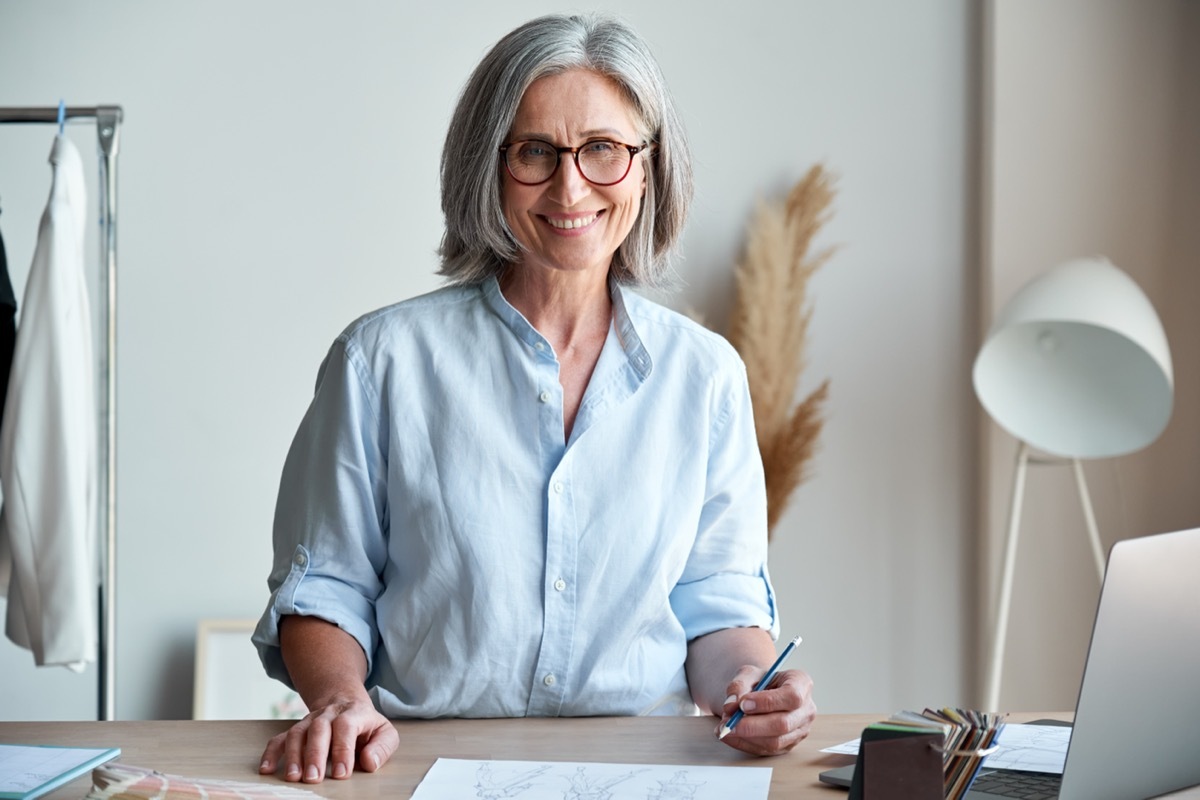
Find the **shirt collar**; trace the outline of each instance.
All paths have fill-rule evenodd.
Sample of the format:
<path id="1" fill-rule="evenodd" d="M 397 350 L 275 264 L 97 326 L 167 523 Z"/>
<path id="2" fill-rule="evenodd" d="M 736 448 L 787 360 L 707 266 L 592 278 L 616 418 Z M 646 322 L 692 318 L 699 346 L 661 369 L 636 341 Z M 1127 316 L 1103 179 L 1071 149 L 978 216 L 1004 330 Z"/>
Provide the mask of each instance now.
<path id="1" fill-rule="evenodd" d="M 621 345 L 629 360 L 630 364 L 643 381 L 649 376 L 653 366 L 650 356 L 637 332 L 632 319 L 627 310 L 624 289 L 609 275 L 609 290 L 613 305 L 613 321 L 615 330 Z"/>
<path id="2" fill-rule="evenodd" d="M 608 284 L 613 307 L 613 328 L 630 365 L 643 381 L 650 374 L 653 364 L 628 312 L 624 289 L 610 276 Z M 540 344 L 547 349 L 551 345 L 502 295 L 496 276 L 485 279 L 481 286 L 481 291 L 488 306 L 520 340 L 535 348 Z"/>

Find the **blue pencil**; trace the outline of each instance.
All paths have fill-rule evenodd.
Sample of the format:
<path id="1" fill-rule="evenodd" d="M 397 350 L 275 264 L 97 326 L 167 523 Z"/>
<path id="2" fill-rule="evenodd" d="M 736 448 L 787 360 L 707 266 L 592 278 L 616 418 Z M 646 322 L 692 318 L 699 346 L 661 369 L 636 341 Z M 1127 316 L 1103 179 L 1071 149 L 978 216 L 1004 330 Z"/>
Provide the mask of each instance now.
<path id="1" fill-rule="evenodd" d="M 785 660 L 801 641 L 802 637 L 798 635 L 790 642 L 780 654 L 774 663 L 767 671 L 752 690 L 756 692 L 765 689 L 774 677 Z M 719 739 L 725 738 L 743 718 L 744 714 L 740 707 L 739 707 L 719 732 Z"/>

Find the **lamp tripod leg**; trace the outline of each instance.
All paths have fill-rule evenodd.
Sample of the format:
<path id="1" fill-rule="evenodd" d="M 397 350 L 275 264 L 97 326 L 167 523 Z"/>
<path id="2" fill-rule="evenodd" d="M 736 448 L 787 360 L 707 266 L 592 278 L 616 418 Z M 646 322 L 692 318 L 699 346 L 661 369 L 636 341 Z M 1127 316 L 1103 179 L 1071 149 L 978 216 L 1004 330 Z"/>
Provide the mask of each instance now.
<path id="1" fill-rule="evenodd" d="M 1101 582 L 1103 582 L 1105 567 L 1105 559 L 1103 547 L 1098 533 L 1098 529 L 1084 473 L 1080 459 L 1072 459 L 1077 488 L 1097 569 Z"/>
<path id="2" fill-rule="evenodd" d="M 1023 502 L 1024 487 L 1029 457 L 1029 446 L 1023 440 L 1019 446 L 1017 454 L 1005 550 L 992 649 L 987 691 L 983 711 L 995 712 L 999 710 L 999 696 L 1012 587 L 1012 582 L 1019 531 L 1020 515 Z"/>

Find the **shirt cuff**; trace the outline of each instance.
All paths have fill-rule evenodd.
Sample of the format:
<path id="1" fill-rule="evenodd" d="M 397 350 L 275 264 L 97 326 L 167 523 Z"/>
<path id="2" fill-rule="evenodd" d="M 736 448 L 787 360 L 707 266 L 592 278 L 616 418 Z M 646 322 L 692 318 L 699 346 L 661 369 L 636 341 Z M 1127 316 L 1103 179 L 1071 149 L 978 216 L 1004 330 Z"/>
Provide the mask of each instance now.
<path id="1" fill-rule="evenodd" d="M 280 650 L 279 623 L 284 616 L 314 616 L 336 625 L 355 638 L 366 656 L 367 674 L 371 674 L 379 636 L 373 623 L 375 606 L 352 588 L 335 578 L 307 575 L 311 561 L 309 551 L 302 545 L 297 545 L 292 556 L 290 568 L 284 580 L 272 594 L 252 637 L 267 675 L 294 689 Z"/>
<path id="2" fill-rule="evenodd" d="M 715 574 L 698 581 L 678 584 L 671 593 L 670 603 L 685 632 L 688 641 L 718 630 L 743 627 L 757 627 L 768 631 L 774 641 L 780 636 L 775 594 L 765 567 L 759 575 L 724 573 Z"/>

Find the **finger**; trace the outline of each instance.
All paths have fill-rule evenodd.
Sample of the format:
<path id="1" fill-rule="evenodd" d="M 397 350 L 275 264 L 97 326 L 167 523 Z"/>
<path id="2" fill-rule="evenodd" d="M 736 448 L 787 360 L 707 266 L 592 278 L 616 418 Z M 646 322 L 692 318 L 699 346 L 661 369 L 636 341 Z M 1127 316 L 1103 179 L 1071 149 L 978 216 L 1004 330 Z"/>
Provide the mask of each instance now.
<path id="1" fill-rule="evenodd" d="M 340 715 L 333 720 L 331 727 L 331 741 L 329 747 L 329 763 L 330 775 L 336 779 L 344 779 L 350 777 L 354 768 L 356 745 L 359 735 L 359 726 L 351 715 Z"/>
<path id="2" fill-rule="evenodd" d="M 330 755 L 331 727 L 330 721 L 326 713 L 322 713 L 311 719 L 303 749 L 303 758 L 304 768 L 303 781 L 307 783 L 316 783 L 323 780 L 326 767 Z"/>
<path id="3" fill-rule="evenodd" d="M 741 719 L 735 729 L 736 734 L 741 738 L 761 740 L 781 738 L 790 733 L 795 727 L 790 712 L 765 712 L 747 698 L 743 700 L 742 706 L 750 708 Z"/>
<path id="4" fill-rule="evenodd" d="M 757 756 L 770 756 L 779 755 L 789 752 L 801 741 L 801 737 L 790 734 L 778 737 L 750 737 L 731 734 L 721 741 L 736 749 Z"/>
<path id="5" fill-rule="evenodd" d="M 813 682 L 807 674 L 798 670 L 789 670 L 778 674 L 768 687 L 760 692 L 752 692 L 749 696 L 759 707 L 761 713 L 772 711 L 791 711 L 802 707 L 811 700 Z"/>
<path id="6" fill-rule="evenodd" d="M 363 747 L 360 755 L 359 762 L 363 769 L 368 772 L 374 772 L 390 759 L 399 748 L 399 736 L 394 726 L 390 721 L 384 720 L 374 731 Z"/>
<path id="7" fill-rule="evenodd" d="M 748 694 L 740 701 L 740 707 L 745 714 L 764 714 L 778 712 L 789 712 L 797 710 L 803 706 L 805 699 L 798 686 L 793 683 L 786 682 L 779 686 Z"/>
<path id="8" fill-rule="evenodd" d="M 756 755 L 776 755 L 788 752 L 808 735 L 808 724 L 800 710 L 789 713 L 777 713 L 744 717 L 735 730 L 723 741 L 735 748 Z"/>
<path id="9" fill-rule="evenodd" d="M 738 708 L 739 695 L 735 692 L 731 692 L 724 700 L 721 710 L 721 719 L 720 721 L 722 725 L 727 721 Z"/>
<path id="10" fill-rule="evenodd" d="M 810 693 L 806 698 L 805 702 L 800 711 L 801 717 L 800 722 L 796 725 L 796 730 L 800 740 L 806 739 L 810 732 L 817 715 L 817 707 Z"/>
<path id="11" fill-rule="evenodd" d="M 734 677 L 726 686 L 727 695 L 722 706 L 721 721 L 723 725 L 737 709 L 740 699 L 752 690 L 757 681 L 761 677 L 762 669 L 749 665 L 745 665 L 738 670 Z"/>
<path id="12" fill-rule="evenodd" d="M 789 670 L 780 674 L 780 679 L 777 685 L 789 684 L 795 686 L 801 695 L 806 698 L 810 698 L 812 694 L 814 685 L 811 677 L 806 672 L 799 670 Z"/>
<path id="13" fill-rule="evenodd" d="M 744 665 L 737 672 L 727 686 L 728 693 L 740 697 L 751 691 L 761 677 L 763 672 L 760 668 L 749 665 Z"/>
<path id="14" fill-rule="evenodd" d="M 283 755 L 284 780 L 292 782 L 300 781 L 302 775 L 302 752 L 305 741 L 307 728 L 309 724 L 308 720 L 304 719 L 294 725 L 284 734 Z"/>
<path id="15" fill-rule="evenodd" d="M 286 736 L 286 731 L 271 738 L 264 750 L 259 770 L 261 774 L 272 774 L 276 771 L 280 757 L 283 753 Z"/>

